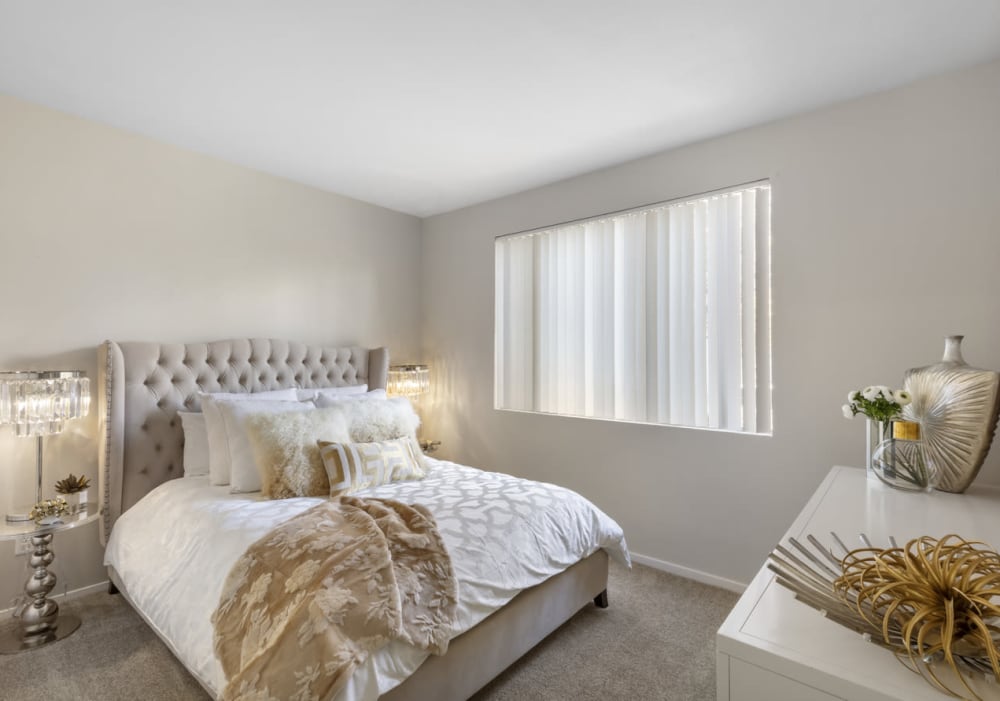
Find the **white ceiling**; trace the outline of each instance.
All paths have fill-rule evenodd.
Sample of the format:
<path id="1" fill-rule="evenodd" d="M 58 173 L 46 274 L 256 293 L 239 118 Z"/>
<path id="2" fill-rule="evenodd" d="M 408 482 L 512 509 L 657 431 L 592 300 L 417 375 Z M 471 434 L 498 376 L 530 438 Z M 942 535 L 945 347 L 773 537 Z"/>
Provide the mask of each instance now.
<path id="1" fill-rule="evenodd" d="M 233 162 L 422 217 L 480 202 L 716 135 L 1000 57 L 1000 0 L 629 0 L 355 0 L 0 0 L 0 91 L 100 121 Z"/>

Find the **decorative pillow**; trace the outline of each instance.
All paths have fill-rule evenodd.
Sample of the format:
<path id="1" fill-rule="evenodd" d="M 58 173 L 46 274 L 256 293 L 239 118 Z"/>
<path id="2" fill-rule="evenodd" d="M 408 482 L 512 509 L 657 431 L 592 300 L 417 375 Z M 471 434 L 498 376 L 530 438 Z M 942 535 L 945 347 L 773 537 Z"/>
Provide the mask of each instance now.
<path id="1" fill-rule="evenodd" d="M 323 441 L 318 442 L 319 450 L 329 483 L 329 496 L 338 496 L 396 481 L 422 479 L 425 475 L 418 457 L 419 449 L 409 436 L 383 441 L 355 443 L 347 443 Z"/>
<path id="2" fill-rule="evenodd" d="M 420 424 L 420 420 L 407 397 L 379 398 L 366 397 L 333 399 L 321 396 L 316 399 L 317 406 L 341 409 L 346 416 L 351 442 L 372 442 L 389 440 L 406 436 L 416 438 L 416 431 Z"/>
<path id="3" fill-rule="evenodd" d="M 199 412 L 193 412 L 177 411 L 182 423 L 184 436 L 183 465 L 185 477 L 207 475 L 209 471 L 209 455 L 207 431 L 204 415 Z"/>
<path id="4" fill-rule="evenodd" d="M 359 394 L 346 394 L 320 393 L 315 396 L 314 400 L 319 407 L 324 408 L 331 407 L 340 403 L 348 401 L 357 401 L 378 399 L 383 400 L 387 398 L 386 389 L 376 389 Z"/>
<path id="5" fill-rule="evenodd" d="M 317 442 L 319 438 L 346 442 L 350 441 L 345 415 L 339 408 L 328 408 L 302 413 L 260 414 L 247 417 L 247 425 L 255 457 L 263 494 L 272 498 L 285 498 L 301 496 L 326 496 L 329 492 L 329 484 Z"/>
<path id="6" fill-rule="evenodd" d="M 231 493 L 260 491 L 262 487 L 260 472 L 257 467 L 253 445 L 250 438 L 246 421 L 248 417 L 263 414 L 278 414 L 311 412 L 317 410 L 313 402 L 295 402 L 273 401 L 259 402 L 243 401 L 231 402 L 223 401 L 217 403 L 225 428 L 229 459 L 231 468 L 230 477 Z"/>
<path id="7" fill-rule="evenodd" d="M 367 384 L 360 384 L 358 385 L 348 385 L 336 387 L 305 389 L 296 389 L 297 397 L 300 401 L 314 400 L 321 395 L 331 397 L 345 397 L 350 396 L 365 395 L 368 390 Z"/>
<path id="8" fill-rule="evenodd" d="M 205 417 L 209 455 L 209 467 L 210 485 L 229 485 L 231 468 L 228 457 L 225 429 L 218 411 L 216 401 L 296 401 L 296 389 L 287 389 L 253 393 L 198 393 L 201 403 L 202 412 Z"/>

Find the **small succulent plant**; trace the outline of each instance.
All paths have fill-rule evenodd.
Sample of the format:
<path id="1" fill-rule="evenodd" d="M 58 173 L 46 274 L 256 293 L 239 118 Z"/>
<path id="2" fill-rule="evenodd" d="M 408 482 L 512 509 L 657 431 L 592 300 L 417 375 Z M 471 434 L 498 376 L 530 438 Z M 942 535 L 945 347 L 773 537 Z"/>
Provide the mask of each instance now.
<path id="1" fill-rule="evenodd" d="M 56 492 L 62 494 L 73 494 L 87 489 L 90 485 L 89 480 L 84 476 L 76 477 L 71 472 L 68 477 L 57 482 L 55 486 Z"/>

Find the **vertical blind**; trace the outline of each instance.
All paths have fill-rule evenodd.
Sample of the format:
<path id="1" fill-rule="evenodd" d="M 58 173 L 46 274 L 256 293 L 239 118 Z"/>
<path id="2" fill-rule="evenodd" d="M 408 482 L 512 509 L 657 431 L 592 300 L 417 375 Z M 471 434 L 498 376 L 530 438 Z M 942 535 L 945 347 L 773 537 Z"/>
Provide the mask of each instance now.
<path id="1" fill-rule="evenodd" d="M 770 186 L 765 182 L 540 230 L 496 238 L 495 327 L 495 399 L 497 408 L 760 433 L 770 433 Z"/>

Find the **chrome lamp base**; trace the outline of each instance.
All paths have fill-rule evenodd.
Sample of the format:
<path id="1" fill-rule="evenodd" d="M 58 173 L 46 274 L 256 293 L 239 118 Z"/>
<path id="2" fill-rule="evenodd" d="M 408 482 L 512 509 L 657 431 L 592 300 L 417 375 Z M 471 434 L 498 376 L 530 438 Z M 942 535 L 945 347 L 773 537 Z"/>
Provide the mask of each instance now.
<path id="1" fill-rule="evenodd" d="M 0 633 L 0 654 L 12 654 L 37 648 L 66 638 L 80 627 L 81 621 L 77 616 L 69 615 L 64 615 L 59 617 L 54 629 L 43 635 L 25 636 L 21 626 L 12 626 Z"/>
<path id="2" fill-rule="evenodd" d="M 12 654 L 40 647 L 67 637 L 75 631 L 81 624 L 80 618 L 73 616 L 58 617 L 59 605 L 47 596 L 56 585 L 56 577 L 48 569 L 54 559 L 54 555 L 49 547 L 53 537 L 52 532 L 30 536 L 34 550 L 30 556 L 29 565 L 35 569 L 25 586 L 25 593 L 31 598 L 31 602 L 22 610 L 19 621 L 19 625 L 0 633 L 0 654 Z"/>

